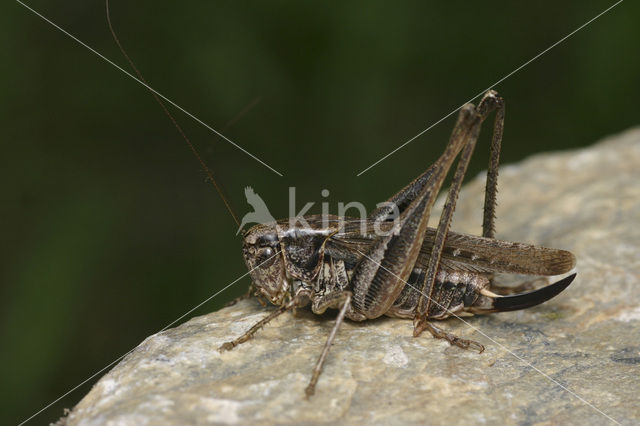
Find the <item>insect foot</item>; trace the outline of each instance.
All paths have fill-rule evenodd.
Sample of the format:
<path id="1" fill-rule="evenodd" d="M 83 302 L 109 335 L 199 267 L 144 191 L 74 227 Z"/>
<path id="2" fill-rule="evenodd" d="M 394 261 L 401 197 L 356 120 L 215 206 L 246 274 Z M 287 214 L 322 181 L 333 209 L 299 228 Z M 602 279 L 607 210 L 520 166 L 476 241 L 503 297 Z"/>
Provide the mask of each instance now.
<path id="1" fill-rule="evenodd" d="M 485 350 L 484 346 L 476 341 L 460 338 L 452 334 L 447 332 L 427 321 L 419 321 L 414 330 L 414 337 L 419 336 L 423 330 L 429 331 L 434 338 L 447 340 L 450 345 L 458 347 L 467 350 L 477 350 L 479 354 Z"/>
<path id="2" fill-rule="evenodd" d="M 226 342 L 219 347 L 218 350 L 220 352 L 229 351 L 238 345 L 236 344 L 232 341 L 228 342 Z"/>

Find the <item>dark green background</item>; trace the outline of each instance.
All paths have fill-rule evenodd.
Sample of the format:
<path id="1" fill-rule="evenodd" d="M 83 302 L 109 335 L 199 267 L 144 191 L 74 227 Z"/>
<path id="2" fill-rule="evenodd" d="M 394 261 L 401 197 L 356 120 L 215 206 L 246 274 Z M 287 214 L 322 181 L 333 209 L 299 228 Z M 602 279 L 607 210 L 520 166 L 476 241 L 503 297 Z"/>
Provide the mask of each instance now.
<path id="1" fill-rule="evenodd" d="M 16 3 L 2 5 L 3 49 L 0 175 L 2 236 L 0 270 L 2 423 L 18 423 L 246 272 L 235 227 L 191 152 L 145 89 Z M 455 117 L 451 117 L 358 179 L 355 174 L 608 7 L 614 1 L 472 2 L 172 2 L 111 0 L 112 17 L 119 36 L 152 86 L 286 175 L 279 177 L 178 111 L 172 110 L 217 176 L 240 215 L 248 211 L 242 189 L 249 184 L 265 199 L 275 217 L 287 216 L 287 187 L 296 185 L 299 206 L 308 201 L 322 201 L 320 190 L 328 188 L 330 205 L 357 200 L 371 206 L 389 196 L 425 168 L 442 151 Z M 514 162 L 536 152 L 581 147 L 638 123 L 640 12 L 637 2 L 627 1 L 496 87 L 506 99 L 507 107 L 503 162 Z M 117 63 L 126 65 L 109 34 L 102 1 L 31 1 L 27 3 Z M 55 420 L 90 389 L 88 383 L 34 419 L 35 425 Z M 246 278 L 189 316 L 211 312 L 244 290 L 250 281 Z M 468 177 L 485 168 L 489 131 L 484 133 Z M 229 127 L 236 114 L 254 102 L 256 106 Z"/>

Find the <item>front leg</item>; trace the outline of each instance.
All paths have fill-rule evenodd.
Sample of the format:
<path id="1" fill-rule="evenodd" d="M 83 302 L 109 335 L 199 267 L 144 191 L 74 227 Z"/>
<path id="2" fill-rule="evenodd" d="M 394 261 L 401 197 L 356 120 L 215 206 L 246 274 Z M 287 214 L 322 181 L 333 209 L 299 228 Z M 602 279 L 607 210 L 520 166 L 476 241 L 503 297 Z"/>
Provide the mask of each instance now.
<path id="1" fill-rule="evenodd" d="M 220 346 L 218 349 L 221 352 L 230 350 L 242 343 L 246 342 L 255 335 L 257 331 L 258 331 L 268 323 L 279 316 L 288 311 L 304 305 L 306 302 L 308 295 L 307 291 L 300 291 L 288 302 L 280 306 L 275 310 L 255 324 L 241 336 Z"/>
<path id="2" fill-rule="evenodd" d="M 253 283 L 251 283 L 248 288 L 246 292 L 240 296 L 224 304 L 223 307 L 224 308 L 232 306 L 243 300 L 250 298 L 252 296 L 254 289 Z M 262 305 L 263 306 L 265 306 L 264 301 L 259 298 L 258 299 Z"/>
<path id="3" fill-rule="evenodd" d="M 295 307 L 296 302 L 295 298 L 287 303 L 279 307 L 264 318 L 252 326 L 249 330 L 239 337 L 231 341 L 225 343 L 218 348 L 220 352 L 232 350 L 236 346 L 247 341 L 255 335 L 255 333 L 271 321 L 287 311 Z"/>

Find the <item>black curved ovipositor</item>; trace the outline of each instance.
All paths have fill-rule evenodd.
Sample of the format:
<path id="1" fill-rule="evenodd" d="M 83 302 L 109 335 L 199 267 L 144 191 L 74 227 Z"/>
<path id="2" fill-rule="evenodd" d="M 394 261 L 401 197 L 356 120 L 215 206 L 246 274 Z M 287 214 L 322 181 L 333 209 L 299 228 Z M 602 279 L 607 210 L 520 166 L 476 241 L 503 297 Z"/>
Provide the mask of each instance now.
<path id="1" fill-rule="evenodd" d="M 561 292 L 572 282 L 576 275 L 575 273 L 561 280 L 537 290 L 526 293 L 519 294 L 501 297 L 496 297 L 494 300 L 494 311 L 501 312 L 518 310 L 528 308 L 542 303 L 552 298 Z"/>

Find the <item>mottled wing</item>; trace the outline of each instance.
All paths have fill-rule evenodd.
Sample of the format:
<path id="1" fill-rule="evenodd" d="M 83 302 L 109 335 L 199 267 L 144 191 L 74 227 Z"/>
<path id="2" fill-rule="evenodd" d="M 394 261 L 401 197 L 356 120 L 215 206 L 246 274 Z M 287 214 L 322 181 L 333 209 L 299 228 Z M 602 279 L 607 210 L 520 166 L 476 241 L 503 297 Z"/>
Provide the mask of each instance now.
<path id="1" fill-rule="evenodd" d="M 563 274 L 570 271 L 575 265 L 575 256 L 568 251 L 537 246 L 525 243 L 511 242 L 477 236 L 449 232 L 444 247 L 441 262 L 442 266 L 464 269 L 463 265 L 470 266 L 478 270 L 497 272 L 550 276 Z M 435 229 L 428 229 L 419 260 L 426 265 L 431 254 L 432 242 L 435 235 Z"/>
<path id="2" fill-rule="evenodd" d="M 449 232 L 444 247 L 441 260 L 441 267 L 447 269 L 474 272 L 496 272 L 546 276 L 559 275 L 570 271 L 575 265 L 575 258 L 573 254 L 567 251 L 549 248 L 523 243 L 511 242 L 452 232 Z M 347 221 L 341 232 L 337 233 L 327 243 L 327 250 L 351 263 L 359 260 L 360 256 L 357 252 L 366 253 L 376 236 L 373 226 L 370 222 L 361 227 L 361 221 Z M 430 256 L 435 233 L 435 228 L 428 228 L 426 235 L 416 267 L 426 268 Z"/>

